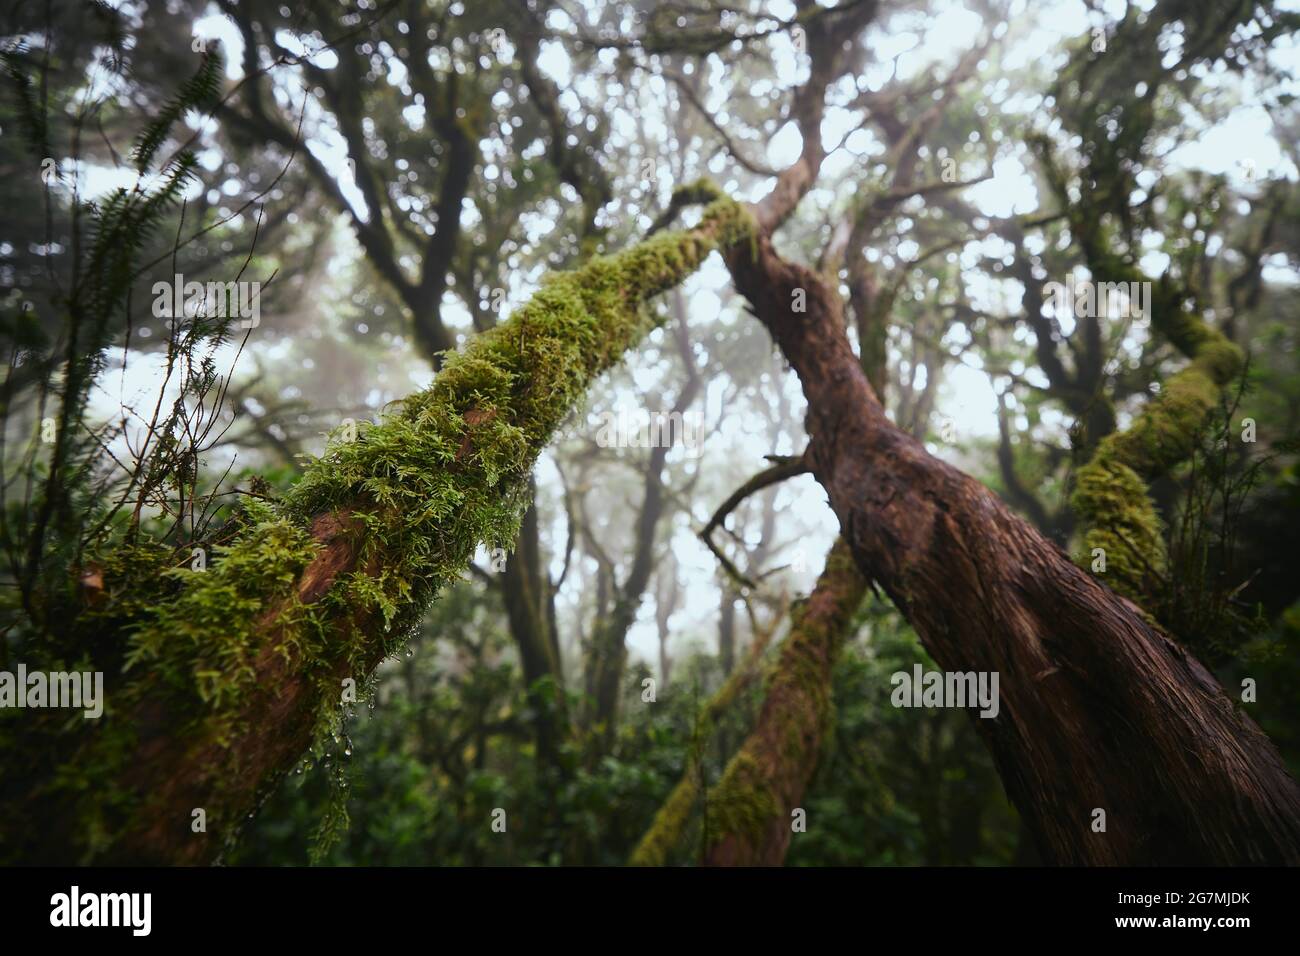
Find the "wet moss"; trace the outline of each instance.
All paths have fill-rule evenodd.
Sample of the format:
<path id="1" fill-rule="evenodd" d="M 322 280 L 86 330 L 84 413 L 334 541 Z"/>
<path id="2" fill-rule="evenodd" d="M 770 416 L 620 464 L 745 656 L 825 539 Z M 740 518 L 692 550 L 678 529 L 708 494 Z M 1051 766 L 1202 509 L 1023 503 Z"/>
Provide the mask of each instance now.
<path id="1" fill-rule="evenodd" d="M 1167 556 L 1162 524 L 1146 483 L 1167 472 L 1191 454 L 1202 428 L 1220 399 L 1223 388 L 1239 374 L 1245 361 L 1241 349 L 1204 323 L 1179 311 L 1175 320 L 1166 318 L 1165 325 L 1184 345 L 1195 348 L 1189 365 L 1166 381 L 1159 395 L 1153 399 L 1127 430 L 1111 434 L 1100 443 L 1092 459 L 1079 470 L 1071 502 L 1082 526 L 1080 564 L 1091 568 L 1095 549 L 1104 549 L 1106 564 L 1104 579 L 1119 592 L 1141 603 L 1167 569 Z"/>
<path id="2" fill-rule="evenodd" d="M 751 846 L 762 845 L 769 827 L 783 813 L 761 762 L 748 749 L 743 749 L 732 758 L 717 786 L 710 794 L 711 829 L 716 833 L 715 843 L 732 836 Z"/>
<path id="3" fill-rule="evenodd" d="M 713 198 L 696 228 L 661 234 L 616 255 L 593 258 L 572 272 L 555 274 L 510 319 L 449 356 L 432 386 L 398 404 L 378 424 L 363 424 L 351 441 L 337 435 L 281 503 L 251 506 L 245 529 L 228 545 L 214 550 L 207 571 L 165 570 L 167 599 L 135 609 L 125 628 L 129 636 L 125 686 L 76 759 L 56 769 L 50 788 L 76 797 L 91 858 L 114 842 L 122 829 L 145 828 L 155 808 L 128 787 L 104 784 L 128 778 L 140 712 L 165 712 L 180 719 L 169 732 L 186 741 L 186 754 L 225 753 L 220 765 L 191 768 L 211 791 L 207 804 L 209 827 L 244 819 L 247 785 L 240 780 L 242 744 L 262 730 L 246 705 L 255 691 L 268 700 L 273 689 L 258 686 L 259 668 L 274 658 L 311 687 L 304 699 L 318 736 L 339 724 L 339 673 L 355 673 L 359 685 L 377 660 L 397 649 L 429 599 L 463 573 L 478 546 L 504 547 L 515 539 L 529 473 L 539 452 L 598 375 L 615 365 L 658 321 L 645 301 L 683 281 L 715 249 L 747 240 L 755 227 L 746 209 L 706 186 L 695 186 Z M 323 517 L 352 534 L 356 558 L 327 580 L 322 594 L 299 595 L 300 577 L 325 547 L 314 530 Z M 110 799 L 134 820 L 125 824 L 102 805 Z M 189 808 L 165 808 L 188 819 Z M 126 568 L 109 587 L 129 579 Z"/>

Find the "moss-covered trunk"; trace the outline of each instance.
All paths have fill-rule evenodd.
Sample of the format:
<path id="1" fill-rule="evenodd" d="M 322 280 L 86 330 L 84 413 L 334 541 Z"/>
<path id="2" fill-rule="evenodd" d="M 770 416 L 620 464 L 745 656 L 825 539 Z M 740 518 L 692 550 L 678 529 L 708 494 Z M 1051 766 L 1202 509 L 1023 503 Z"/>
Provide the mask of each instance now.
<path id="1" fill-rule="evenodd" d="M 868 585 L 854 563 L 848 545 L 841 539 L 830 549 L 824 570 L 806 601 L 792 610 L 791 626 L 768 680 L 763 706 L 755 726 L 707 797 L 704 860 L 711 865 L 781 865 L 793 834 L 791 813 L 798 807 L 818 762 L 829 716 L 832 667 Z M 698 776 L 690 771 L 672 792 L 629 861 L 634 865 L 664 865 L 678 846 L 700 790 Z M 736 680 L 747 668 L 734 674 L 710 708 L 724 709 L 739 690 Z"/>
<path id="2" fill-rule="evenodd" d="M 710 796 L 705 862 L 710 865 L 779 865 L 783 863 L 793 834 L 795 812 L 816 769 L 831 712 L 832 669 L 869 584 L 855 565 L 848 543 L 839 538 L 828 554 L 826 566 L 806 603 L 793 611 L 792 627 L 769 682 L 763 707 L 754 729 L 728 765 Z"/>
<path id="3" fill-rule="evenodd" d="M 29 861 L 199 863 L 212 860 L 274 785 L 336 722 L 353 684 L 363 687 L 374 668 L 397 648 L 438 590 L 461 575 L 479 544 L 502 545 L 513 540 L 534 459 L 590 384 L 653 327 L 645 300 L 681 282 L 719 244 L 741 241 L 751 230 L 750 217 L 734 203 L 719 199 L 694 229 L 655 237 L 616 256 L 595 258 L 576 271 L 555 276 L 517 313 L 449 360 L 433 384 L 375 427 L 364 427 L 352 441 L 333 443 L 281 504 L 252 512 L 244 529 L 204 572 L 177 571 L 178 589 L 167 601 L 138 611 L 124 674 L 112 676 L 106 715 L 69 731 L 82 735 L 54 761 L 19 736 L 6 747 L 7 782 L 0 811 L 6 856 Z M 111 601 L 129 599 L 129 573 L 104 581 Z"/>
<path id="4" fill-rule="evenodd" d="M 762 657 L 781 622 L 775 619 L 771 625 L 756 632 L 744 660 L 727 674 L 722 684 L 699 712 L 686 756 L 684 775 L 661 806 L 652 823 L 629 858 L 629 864 L 635 866 L 664 866 L 681 846 L 685 831 L 702 789 L 701 765 L 705 752 L 715 737 L 716 726 L 737 699 L 762 674 Z"/>
<path id="5" fill-rule="evenodd" d="M 1153 323 L 1191 359 L 1188 365 L 1170 378 L 1128 429 L 1108 435 L 1097 447 L 1092 457 L 1078 472 L 1071 503 L 1083 527 L 1081 562 L 1086 568 L 1095 565 L 1113 588 L 1143 604 L 1166 569 L 1166 546 L 1157 509 L 1147 485 L 1190 457 L 1211 412 L 1220 401 L 1222 390 L 1240 374 L 1245 359 L 1239 347 L 1195 317 L 1182 312 L 1180 301 L 1158 301 Z"/>

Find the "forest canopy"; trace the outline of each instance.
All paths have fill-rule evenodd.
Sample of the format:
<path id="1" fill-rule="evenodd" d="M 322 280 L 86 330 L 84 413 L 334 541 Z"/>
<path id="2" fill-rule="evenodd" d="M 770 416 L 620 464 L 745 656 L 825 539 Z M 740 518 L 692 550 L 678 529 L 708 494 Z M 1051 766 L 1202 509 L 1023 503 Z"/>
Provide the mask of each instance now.
<path id="1" fill-rule="evenodd" d="M 0 37 L 0 348 L 0 861 L 6 864 L 465 865 L 1300 864 L 1300 606 L 1292 543 L 1300 537 L 1300 148 L 1298 8 L 1293 2 L 1009 0 L 200 0 L 9 0 Z"/>

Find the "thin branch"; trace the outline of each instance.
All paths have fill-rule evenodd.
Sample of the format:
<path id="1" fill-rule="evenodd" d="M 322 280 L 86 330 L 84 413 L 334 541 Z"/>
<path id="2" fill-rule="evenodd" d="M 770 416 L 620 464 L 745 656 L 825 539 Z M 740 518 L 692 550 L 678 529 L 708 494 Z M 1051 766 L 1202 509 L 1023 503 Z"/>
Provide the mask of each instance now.
<path id="1" fill-rule="evenodd" d="M 750 589 L 756 588 L 755 582 L 739 571 L 714 542 L 712 534 L 739 505 L 750 496 L 768 487 L 794 477 L 807 473 L 811 470 L 804 456 L 766 456 L 768 460 L 774 462 L 772 466 L 754 475 L 727 498 L 699 533 L 700 538 L 717 558 L 727 574 L 745 588 Z"/>

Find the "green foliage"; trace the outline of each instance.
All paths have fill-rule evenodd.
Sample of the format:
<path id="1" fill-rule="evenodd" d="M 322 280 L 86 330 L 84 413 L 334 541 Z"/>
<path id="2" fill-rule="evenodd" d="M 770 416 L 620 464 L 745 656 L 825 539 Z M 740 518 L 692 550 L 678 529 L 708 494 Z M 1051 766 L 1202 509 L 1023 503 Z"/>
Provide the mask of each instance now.
<path id="1" fill-rule="evenodd" d="M 1270 450 L 1255 451 L 1252 443 L 1242 442 L 1238 419 L 1249 381 L 1244 376 L 1231 401 L 1225 397 L 1180 472 L 1182 494 L 1169 531 L 1169 573 L 1154 583 L 1152 609 L 1158 618 L 1205 662 L 1220 666 L 1238 656 L 1249 662 L 1264 650 L 1256 640 L 1270 628 L 1263 604 L 1242 599 L 1258 569 L 1247 568 L 1241 542 L 1246 510 L 1269 507 L 1257 492 L 1278 459 L 1296 452 L 1295 442 L 1280 441 Z"/>
<path id="2" fill-rule="evenodd" d="M 681 679 L 662 691 L 655 706 L 629 707 L 613 751 L 593 767 L 584 766 L 582 740 L 568 741 L 560 758 L 568 769 L 559 775 L 539 759 L 527 728 L 526 700 L 494 600 L 468 584 L 452 588 L 431 610 L 409 652 L 383 667 L 370 710 L 348 721 L 345 732 L 348 754 L 334 753 L 335 763 L 347 764 L 346 788 L 331 778 L 334 768 L 319 761 L 286 779 L 229 859 L 235 864 L 295 863 L 421 865 L 594 863 L 618 866 L 684 768 L 701 682 L 719 679 L 712 660 L 683 661 Z M 338 794 L 346 794 L 350 826 L 334 845 L 322 846 L 318 839 Z M 507 809 L 505 833 L 491 830 L 492 811 Z M 710 773 L 717 774 L 723 756 L 711 750 L 705 754 Z M 725 723 L 734 732 L 754 701 Z M 633 673 L 626 682 L 629 693 L 640 686 Z"/>
<path id="3" fill-rule="evenodd" d="M 27 454 L 16 471 L 26 480 L 27 498 L 13 502 L 0 517 L 0 541 L 8 556 L 15 592 L 6 595 L 7 613 L 19 605 L 26 613 L 20 629 L 33 628 L 48 644 L 59 640 L 72 647 L 80 597 L 68 580 L 99 563 L 111 564 L 123 549 L 148 548 L 132 535 L 124 539 L 115 518 L 131 491 L 173 484 L 190 491 L 198 475 L 183 473 L 191 458 L 176 451 L 176 414 L 161 422 L 160 439 L 172 442 L 172 454 L 153 453 L 125 478 L 103 449 L 121 433 L 114 427 L 87 421 L 87 404 L 120 323 L 137 270 L 139 256 L 192 181 L 197 163 L 192 153 L 180 152 L 150 179 L 147 168 L 182 113 L 211 101 L 221 77 L 221 59 L 213 52 L 160 115 L 148 123 L 137 139 L 138 179 L 134 188 L 119 187 L 98 203 L 74 202 L 62 211 L 86 248 L 76 261 L 69 292 L 57 301 L 57 340 L 43 334 L 44 323 L 24 313 L 13 324 L 16 339 L 23 341 L 24 372 L 36 368 L 36 407 L 56 425 L 52 443 L 31 434 Z M 196 319 L 172 358 L 184 354 L 186 364 L 205 368 L 206 375 L 190 389 L 204 394 L 217 384 L 201 353 L 224 342 L 228 321 Z M 20 114 L 39 109 L 29 95 L 33 77 L 46 67 L 28 61 L 19 51 L 6 61 L 16 83 Z M 28 117 L 30 145 L 39 152 L 48 150 L 45 112 Z M 107 18 L 109 50 L 120 50 L 120 24 Z M 5 428 L 9 428 L 10 402 L 7 395 L 2 407 Z M 106 66 L 121 71 L 121 59 L 112 56 Z M 7 467 L 4 479 L 12 482 L 17 475 Z"/>
<path id="4" fill-rule="evenodd" d="M 173 98 L 166 103 L 153 122 L 144 130 L 133 151 L 133 158 L 137 172 L 142 174 L 150 169 L 159 150 L 168 136 L 173 125 L 182 118 L 187 111 L 215 105 L 220 89 L 223 70 L 223 59 L 214 51 L 204 51 L 197 72 L 182 84 Z"/>
<path id="5" fill-rule="evenodd" d="M 721 680 L 715 658 L 702 656 L 680 662 L 680 673 L 652 706 L 628 705 L 615 749 L 604 760 L 556 785 L 519 723 L 520 676 L 488 597 L 468 585 L 454 588 L 432 610 L 408 656 L 385 666 L 375 696 L 376 705 L 350 722 L 348 733 L 347 786 L 339 789 L 331 766 L 320 763 L 289 776 L 249 828 L 227 862 L 238 865 L 465 865 L 623 864 L 685 773 L 702 776 L 703 785 L 685 808 L 684 840 L 655 862 L 689 865 L 697 859 L 699 844 L 720 826 L 741 826 L 771 815 L 751 800 L 732 802 L 717 784 L 731 755 L 722 739 L 742 740 L 763 701 L 761 688 L 751 688 L 725 716 L 714 743 L 692 764 L 696 715 L 707 689 Z M 918 664 L 935 667 L 896 612 L 875 606 L 869 638 L 850 643 L 835 667 L 828 739 L 819 770 L 804 800 L 808 829 L 791 840 L 789 865 L 987 865 L 1011 862 L 1020 847 L 1015 816 L 969 719 L 963 713 L 893 707 L 889 700 L 889 674 Z M 316 849 L 322 822 L 339 793 L 345 793 L 350 827 L 324 853 Z M 508 809 L 506 833 L 491 831 L 492 810 Z M 625 682 L 629 696 L 640 691 L 636 673 Z M 577 767 L 580 748 L 568 752 Z"/>

